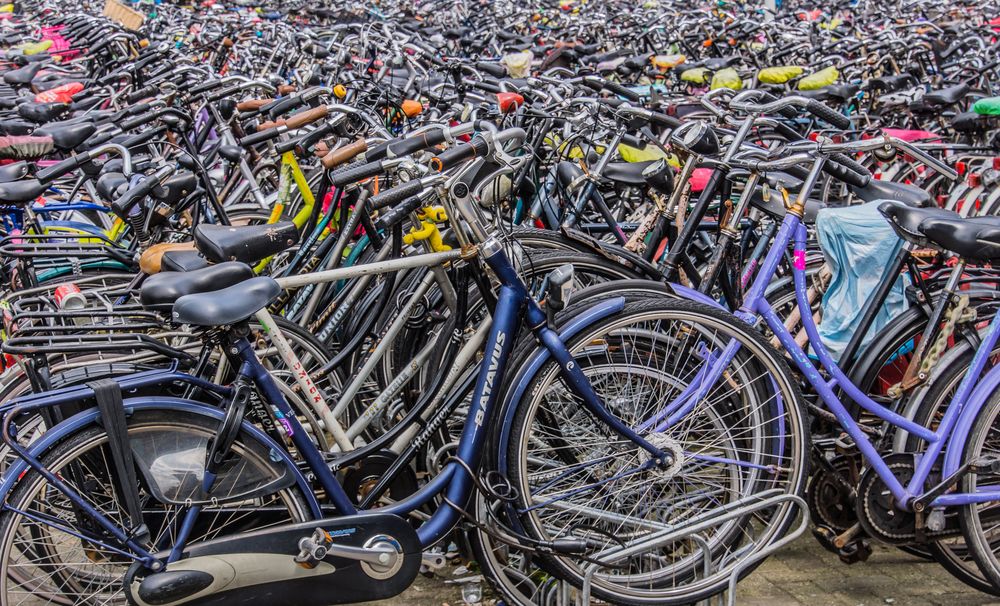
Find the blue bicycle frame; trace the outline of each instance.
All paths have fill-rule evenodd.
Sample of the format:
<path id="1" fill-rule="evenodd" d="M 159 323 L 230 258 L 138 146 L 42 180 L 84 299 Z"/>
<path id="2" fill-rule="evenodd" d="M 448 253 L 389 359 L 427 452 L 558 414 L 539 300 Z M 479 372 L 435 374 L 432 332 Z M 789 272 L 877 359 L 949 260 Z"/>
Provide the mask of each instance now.
<path id="1" fill-rule="evenodd" d="M 461 512 L 447 503 L 463 507 L 473 495 L 474 481 L 465 469 L 478 470 L 488 437 L 496 426 L 499 391 L 521 323 L 526 320 L 547 354 L 561 367 L 561 376 L 589 411 L 615 431 L 652 455 L 642 468 L 669 464 L 670 456 L 651 444 L 609 412 L 564 344 L 565 338 L 622 309 L 623 299 L 609 299 L 588 311 L 588 322 L 574 322 L 570 334 L 562 336 L 548 326 L 546 314 L 531 297 L 499 242 L 490 240 L 481 247 L 485 261 L 501 282 L 489 336 L 456 455 L 461 463 L 452 462 L 415 494 L 378 511 L 405 516 L 443 493 L 447 501 L 416 531 L 424 548 L 443 538 L 461 518 Z M 21 398 L 4 407 L 3 440 L 21 457 L 4 475 L 0 499 L 8 493 L 29 466 L 40 473 L 128 549 L 102 545 L 151 567 L 160 560 L 134 541 L 128 533 L 81 497 L 78 493 L 40 463 L 40 455 L 53 444 L 96 419 L 96 411 L 85 411 L 46 432 L 38 444 L 26 449 L 16 443 L 17 430 L 10 420 L 29 410 L 90 397 L 94 394 L 86 385 Z M 301 424 L 266 368 L 262 365 L 246 337 L 235 340 L 235 356 L 241 361 L 240 376 L 254 382 L 265 401 L 284 415 L 292 442 L 339 514 L 350 515 L 359 513 Z M 232 390 L 171 370 L 142 373 L 117 379 L 123 390 L 181 380 L 223 396 Z M 274 444 L 267 435 L 245 421 L 243 425 L 251 436 L 267 445 Z M 186 512 L 180 528 L 191 528 L 201 509 L 195 505 Z M 307 482 L 285 453 L 281 455 L 300 486 Z M 198 408 L 198 403 L 168 398 L 151 398 L 155 401 L 171 401 L 181 406 Z M 304 490 L 315 516 L 321 512 L 310 489 Z M 200 404 L 216 418 L 222 417 L 219 409 Z M 183 552 L 183 540 L 171 550 L 172 555 Z M 64 527 L 65 531 L 90 541 L 95 540 Z"/>

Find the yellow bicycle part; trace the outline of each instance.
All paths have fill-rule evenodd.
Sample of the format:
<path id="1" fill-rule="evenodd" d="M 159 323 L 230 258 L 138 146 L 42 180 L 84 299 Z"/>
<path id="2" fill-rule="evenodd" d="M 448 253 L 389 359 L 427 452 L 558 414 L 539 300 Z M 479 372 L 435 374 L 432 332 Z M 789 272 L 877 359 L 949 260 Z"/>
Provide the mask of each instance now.
<path id="1" fill-rule="evenodd" d="M 447 221 L 447 215 L 445 209 L 441 206 L 428 206 L 417 213 L 420 220 L 420 227 L 412 227 L 409 232 L 402 237 L 405 244 L 412 244 L 417 241 L 427 241 L 434 252 L 449 251 L 453 248 L 444 243 L 437 223 Z"/>

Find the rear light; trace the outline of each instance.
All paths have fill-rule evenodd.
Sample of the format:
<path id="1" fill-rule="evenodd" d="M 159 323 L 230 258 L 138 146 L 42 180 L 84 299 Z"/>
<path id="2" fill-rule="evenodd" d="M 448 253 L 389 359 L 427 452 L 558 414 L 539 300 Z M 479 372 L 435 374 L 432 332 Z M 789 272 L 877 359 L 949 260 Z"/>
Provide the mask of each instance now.
<path id="1" fill-rule="evenodd" d="M 981 174 L 977 173 L 969 173 L 967 181 L 969 186 L 973 188 L 979 188 L 982 182 Z"/>
<path id="2" fill-rule="evenodd" d="M 964 162 L 956 162 L 955 169 L 959 176 L 963 176 L 966 172 L 967 168 L 967 164 Z"/>

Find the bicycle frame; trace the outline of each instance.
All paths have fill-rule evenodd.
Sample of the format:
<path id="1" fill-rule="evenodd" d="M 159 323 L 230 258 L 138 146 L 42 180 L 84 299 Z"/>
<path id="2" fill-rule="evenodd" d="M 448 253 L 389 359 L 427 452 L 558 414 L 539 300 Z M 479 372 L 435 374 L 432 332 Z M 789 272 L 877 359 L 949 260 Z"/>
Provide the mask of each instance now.
<path id="1" fill-rule="evenodd" d="M 891 492 L 897 504 L 908 508 L 913 501 L 925 492 L 925 484 L 944 447 L 949 444 L 942 477 L 949 477 L 958 470 L 960 454 L 965 443 L 968 430 L 989 394 L 985 389 L 973 391 L 993 349 L 1000 337 L 1000 315 L 994 318 L 966 374 L 936 430 L 931 430 L 906 418 L 874 401 L 850 381 L 822 344 L 808 304 L 805 260 L 807 232 L 799 216 L 789 211 L 782 223 L 774 242 L 740 309 L 734 315 L 751 324 L 756 324 L 760 317 L 774 333 L 800 370 Z M 913 478 L 905 486 L 893 472 L 835 392 L 838 387 L 854 402 L 877 417 L 926 441 L 928 445 L 916 466 Z M 833 378 L 829 381 L 824 379 L 809 357 L 764 297 L 765 289 L 791 242 L 794 242 L 794 285 L 803 325 L 809 337 L 809 342 L 824 368 Z M 971 494 L 953 493 L 939 496 L 930 502 L 931 507 L 962 505 L 1000 500 L 1000 487 Z M 727 349 L 708 371 L 704 382 L 712 384 L 735 353 Z"/>
<path id="2" fill-rule="evenodd" d="M 449 503 L 463 507 L 473 495 L 474 481 L 464 469 L 478 470 L 489 438 L 496 431 L 499 393 L 519 328 L 526 321 L 546 351 L 561 366 L 561 375 L 589 411 L 620 435 L 653 455 L 638 471 L 669 460 L 669 456 L 639 436 L 635 431 L 608 412 L 558 333 L 547 325 L 547 315 L 530 296 L 498 240 L 491 239 L 482 246 L 483 258 L 501 282 L 498 300 L 485 348 L 487 354 L 479 370 L 469 410 L 455 456 L 461 463 L 449 462 L 442 471 L 416 493 L 378 511 L 406 516 L 441 494 L 447 500 L 416 532 L 425 549 L 447 535 L 463 514 Z M 38 444 L 26 449 L 16 442 L 16 431 L 10 420 L 23 411 L 88 397 L 89 387 L 79 386 L 56 392 L 39 394 L 16 400 L 4 408 L 4 440 L 21 458 L 5 472 L 0 498 L 5 496 L 29 467 L 44 475 L 52 484 L 130 550 L 101 545 L 151 567 L 159 559 L 138 544 L 128 533 L 40 463 L 39 456 L 61 439 L 96 419 L 95 410 L 86 411 L 46 432 Z M 239 375 L 255 384 L 264 400 L 284 415 L 291 429 L 290 438 L 339 514 L 352 515 L 358 513 L 321 452 L 313 444 L 266 368 L 261 364 L 246 337 L 234 340 L 235 355 L 242 363 Z M 222 395 L 232 390 L 171 370 L 142 373 L 117 379 L 124 388 L 181 380 Z M 589 312 L 588 325 L 621 309 L 621 299 L 601 303 Z M 173 401 L 182 407 L 203 408 L 212 416 L 222 419 L 220 409 L 174 398 L 152 398 L 167 408 Z M 281 457 L 300 486 L 306 478 L 283 451 Z M 243 426 L 251 436 L 270 446 L 272 440 L 245 420 Z M 201 510 L 195 505 L 181 519 L 182 527 L 190 527 Z M 320 510 L 312 491 L 305 491 L 314 515 Z M 172 546 L 172 553 L 181 553 L 184 544 Z M 79 537 L 72 528 L 62 529 Z M 93 542 L 94 537 L 80 537 Z"/>

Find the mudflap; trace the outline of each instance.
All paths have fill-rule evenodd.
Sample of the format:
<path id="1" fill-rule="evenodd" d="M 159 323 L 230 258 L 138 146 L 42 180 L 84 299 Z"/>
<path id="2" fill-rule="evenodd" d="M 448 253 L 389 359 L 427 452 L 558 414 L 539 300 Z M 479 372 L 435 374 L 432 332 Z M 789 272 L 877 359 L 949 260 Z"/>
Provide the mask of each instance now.
<path id="1" fill-rule="evenodd" d="M 167 565 L 163 571 L 154 573 L 136 563 L 126 575 L 125 588 L 129 604 L 136 606 L 199 606 L 241 604 L 276 606 L 321 606 L 385 599 L 398 595 L 410 586 L 420 569 L 422 549 L 415 530 L 400 516 L 374 513 L 319 520 L 251 532 L 191 545 L 182 558 Z M 371 549 L 397 553 L 398 557 L 379 563 L 344 556 L 348 552 L 371 555 Z M 324 548 L 303 559 L 304 546 L 315 545 L 315 536 L 323 537 Z"/>

